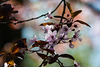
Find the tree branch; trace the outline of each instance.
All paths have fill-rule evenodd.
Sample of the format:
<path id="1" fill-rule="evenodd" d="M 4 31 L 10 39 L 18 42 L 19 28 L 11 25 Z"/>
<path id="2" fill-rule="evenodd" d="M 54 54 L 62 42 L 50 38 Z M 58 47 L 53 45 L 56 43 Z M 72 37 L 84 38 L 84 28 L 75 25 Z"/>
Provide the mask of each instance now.
<path id="1" fill-rule="evenodd" d="M 64 4 L 63 10 L 62 17 L 60 21 L 60 23 L 62 23 L 62 19 L 65 13 L 66 5 L 65 0 L 62 0 Z"/>
<path id="2" fill-rule="evenodd" d="M 45 58 L 39 67 L 43 67 L 42 66 L 46 60 Z M 46 55 L 50 54 L 49 53 L 48 51 Z"/>
<path id="3" fill-rule="evenodd" d="M 13 24 L 17 25 L 16 24 L 25 22 L 33 20 L 38 19 L 42 17 L 47 15 L 48 13 L 44 14 L 43 14 L 37 17 L 26 20 L 22 21 L 19 21 Z M 51 13 L 51 14 L 55 12 L 61 4 L 63 1 L 64 0 L 61 0 L 59 4 L 57 6 Z"/>

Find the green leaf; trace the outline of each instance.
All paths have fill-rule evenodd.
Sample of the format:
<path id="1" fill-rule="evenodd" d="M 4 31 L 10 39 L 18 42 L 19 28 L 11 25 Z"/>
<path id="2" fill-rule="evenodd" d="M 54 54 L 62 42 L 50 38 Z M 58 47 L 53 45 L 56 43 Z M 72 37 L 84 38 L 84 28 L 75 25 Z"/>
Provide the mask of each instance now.
<path id="1" fill-rule="evenodd" d="M 79 11 L 76 11 L 72 13 L 71 14 L 72 18 L 74 18 L 83 11 L 81 10 L 77 10 Z"/>
<path id="2" fill-rule="evenodd" d="M 70 12 L 71 13 L 73 13 L 71 6 L 67 1 L 66 4 L 66 5 Z"/>
<path id="3" fill-rule="evenodd" d="M 80 20 L 77 20 L 73 22 L 78 22 L 89 27 L 92 27 L 90 25 L 85 22 Z"/>

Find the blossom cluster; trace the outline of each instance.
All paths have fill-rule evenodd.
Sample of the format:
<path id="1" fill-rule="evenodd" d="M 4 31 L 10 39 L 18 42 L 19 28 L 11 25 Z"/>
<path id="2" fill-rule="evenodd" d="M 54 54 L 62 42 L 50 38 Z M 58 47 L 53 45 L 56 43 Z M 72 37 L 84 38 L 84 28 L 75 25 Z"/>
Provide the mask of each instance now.
<path id="1" fill-rule="evenodd" d="M 68 58 L 74 61 L 74 64 L 69 67 L 80 67 L 80 65 L 78 64 L 73 56 L 69 54 L 57 54 L 55 51 L 54 47 L 59 44 L 61 43 L 69 43 L 69 45 L 70 48 L 74 48 L 74 46 L 73 42 L 76 42 L 77 40 L 82 41 L 82 39 L 80 37 L 80 30 L 78 28 L 80 27 L 75 23 L 79 22 L 78 23 L 88 26 L 89 27 L 91 26 L 83 21 L 79 20 L 74 20 L 75 17 L 83 11 L 81 10 L 80 10 L 73 12 L 71 8 L 71 5 L 67 2 L 65 0 L 61 0 L 61 1 L 57 7 L 56 9 L 51 12 L 45 14 L 38 17 L 23 21 L 20 21 L 16 19 L 16 18 L 11 15 L 14 13 L 18 13 L 18 11 L 13 11 L 14 7 L 11 6 L 11 4 L 0 4 L 0 22 L 12 23 L 15 24 L 24 22 L 36 19 L 38 19 L 43 16 L 47 17 L 44 19 L 45 21 L 50 19 L 53 20 L 60 19 L 58 20 L 54 23 L 55 22 L 46 22 L 39 25 L 41 26 L 43 31 L 44 31 L 45 37 L 45 39 L 43 40 L 37 40 L 37 36 L 35 34 L 33 38 L 33 39 L 30 40 L 28 45 L 32 46 L 30 47 L 32 48 L 28 48 L 26 44 L 26 39 L 22 39 L 17 41 L 13 46 L 10 53 L 0 53 L 0 57 L 2 56 L 6 56 L 6 61 L 4 63 L 4 67 L 16 67 L 16 66 L 15 62 L 14 62 L 16 58 L 18 58 L 22 60 L 24 59 L 24 55 L 25 55 L 27 50 L 27 52 L 36 53 L 41 59 L 42 57 L 43 61 L 39 67 L 46 66 L 47 64 L 58 63 L 60 67 L 66 67 L 59 59 L 59 57 L 66 58 Z M 64 5 L 62 16 L 52 16 L 52 13 L 56 11 L 56 10 L 63 1 Z M 66 18 L 65 16 L 64 18 L 65 10 L 66 6 L 68 8 L 71 15 L 71 16 L 72 17 L 68 17 L 70 16 L 68 13 Z M 37 50 L 31 49 L 35 47 L 36 47 L 40 48 Z M 12 21 L 10 20 L 19 21 L 16 23 L 10 22 Z M 71 36 L 70 38 L 68 34 L 71 34 Z M 70 33 L 74 32 L 73 33 L 73 34 Z M 6 13 L 5 11 L 6 9 Z M 68 44 L 65 44 L 67 45 L 68 45 Z M 46 51 L 46 55 L 45 53 Z"/>

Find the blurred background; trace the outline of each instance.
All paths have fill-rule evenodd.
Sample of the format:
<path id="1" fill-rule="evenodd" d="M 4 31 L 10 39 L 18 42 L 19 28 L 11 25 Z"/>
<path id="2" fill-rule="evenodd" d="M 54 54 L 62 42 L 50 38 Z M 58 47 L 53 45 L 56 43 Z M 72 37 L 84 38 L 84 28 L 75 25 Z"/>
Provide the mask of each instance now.
<path id="1" fill-rule="evenodd" d="M 88 26 L 82 25 L 80 24 L 81 31 L 80 35 L 81 33 L 82 42 L 77 41 L 74 46 L 76 47 L 72 49 L 68 47 L 69 46 L 65 44 L 61 45 L 57 45 L 55 48 L 57 53 L 62 54 L 62 53 L 66 53 L 70 54 L 75 57 L 76 61 L 82 66 L 80 67 L 100 67 L 100 0 L 65 0 L 68 1 L 70 3 L 73 10 L 74 11 L 78 10 L 82 10 L 82 13 L 78 15 L 75 19 L 80 19 L 87 22 L 91 27 L 92 28 L 86 27 Z M 48 22 L 43 20 L 46 18 L 44 17 L 41 18 L 36 20 L 35 20 L 19 24 L 15 25 L 11 24 L 5 25 L 0 25 L 0 52 L 5 51 L 5 52 L 9 52 L 10 46 L 13 45 L 12 43 L 22 38 L 27 38 L 27 45 L 30 38 L 31 40 L 33 37 L 33 35 L 37 35 L 37 39 L 40 40 L 40 39 L 44 39 L 44 35 L 42 30 L 39 24 L 46 22 Z M 14 10 L 18 10 L 19 12 L 19 13 L 15 15 L 17 19 L 22 20 L 28 19 L 39 16 L 55 9 L 58 4 L 61 0 L 13 0 L 6 2 L 12 4 L 14 6 Z M 25 58 L 23 61 L 17 60 L 20 62 L 17 62 L 18 67 L 37 67 L 41 64 L 42 60 L 34 53 L 32 54 L 27 54 L 26 53 Z M 72 65 L 73 63 L 74 62 L 68 59 L 61 59 L 64 64 L 68 66 Z M 61 15 L 63 6 L 62 4 L 58 9 L 53 15 Z M 46 67 L 59 67 L 58 64 L 55 63 L 51 65 L 48 64 Z M 1 57 L 0 60 L 0 65 L 2 65 L 3 59 L 3 57 Z M 69 13 L 67 8 L 65 16 Z M 54 20 L 50 20 L 48 21 L 53 21 Z"/>

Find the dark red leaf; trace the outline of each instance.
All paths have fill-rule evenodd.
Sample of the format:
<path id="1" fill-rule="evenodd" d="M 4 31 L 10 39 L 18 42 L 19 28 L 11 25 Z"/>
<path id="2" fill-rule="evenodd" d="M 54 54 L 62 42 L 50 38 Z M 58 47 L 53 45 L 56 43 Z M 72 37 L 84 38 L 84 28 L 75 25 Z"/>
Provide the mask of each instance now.
<path id="1" fill-rule="evenodd" d="M 70 12 L 71 13 L 73 13 L 71 6 L 67 1 L 66 4 L 66 5 Z"/>
<path id="2" fill-rule="evenodd" d="M 52 54 L 54 54 L 54 50 L 46 49 L 42 49 Z"/>
<path id="3" fill-rule="evenodd" d="M 68 54 L 62 54 L 58 56 L 61 57 L 68 58 L 74 60 L 75 60 L 74 57 Z"/>
<path id="4" fill-rule="evenodd" d="M 31 48 L 36 47 L 38 47 L 40 44 L 40 46 L 44 46 L 44 45 L 48 44 L 48 42 L 40 40 L 38 41 L 37 41 L 33 44 Z"/>
<path id="5" fill-rule="evenodd" d="M 18 41 L 14 44 L 18 47 L 23 48 L 27 48 L 26 41 L 26 39 L 22 39 Z"/>
<path id="6" fill-rule="evenodd" d="M 48 22 L 40 24 L 40 26 L 52 25 L 53 25 L 55 24 L 51 22 Z"/>
<path id="7" fill-rule="evenodd" d="M 16 46 L 13 46 L 11 49 L 11 54 L 15 54 L 15 53 L 19 52 L 20 48 Z"/>
<path id="8" fill-rule="evenodd" d="M 12 54 L 18 53 L 21 48 L 26 48 L 27 49 L 26 40 L 27 39 L 22 39 L 18 41 L 17 41 L 13 47 L 11 48 Z M 27 51 L 27 50 L 26 50 L 26 51 Z"/>
<path id="9" fill-rule="evenodd" d="M 12 13 L 18 13 L 18 11 L 12 11 Z"/>
<path id="10" fill-rule="evenodd" d="M 92 27 L 90 25 L 85 22 L 80 20 L 77 20 L 73 22 L 78 22 L 89 27 Z"/>
<path id="11" fill-rule="evenodd" d="M 74 18 L 83 11 L 81 10 L 77 10 L 79 11 L 76 11 L 72 13 L 71 14 L 72 18 Z"/>
<path id="12" fill-rule="evenodd" d="M 54 56 L 49 56 L 48 59 L 48 63 L 51 64 L 55 62 L 56 62 L 56 61 L 58 58 L 58 54 Z"/>
<path id="13" fill-rule="evenodd" d="M 39 57 L 41 57 L 43 59 L 47 59 L 49 57 L 47 55 L 39 53 L 37 53 Z"/>
<path id="14" fill-rule="evenodd" d="M 14 8 L 10 5 L 12 4 L 3 4 L 1 5 L 0 6 L 0 17 L 3 19 L 0 19 L 0 22 L 10 22 L 10 18 L 8 18 L 12 16 L 11 15 L 13 11 Z"/>
<path id="15" fill-rule="evenodd" d="M 38 43 L 37 44 L 41 45 L 45 45 L 49 43 L 48 42 L 40 40 L 36 42 Z"/>
<path id="16" fill-rule="evenodd" d="M 56 18 L 61 18 L 67 20 L 69 20 L 67 18 L 60 16 L 53 16 Z"/>
<path id="17" fill-rule="evenodd" d="M 46 66 L 47 65 L 47 61 L 45 61 L 43 65 Z"/>
<path id="18" fill-rule="evenodd" d="M 24 55 L 21 53 L 17 53 L 13 55 L 22 60 L 24 59 Z"/>

